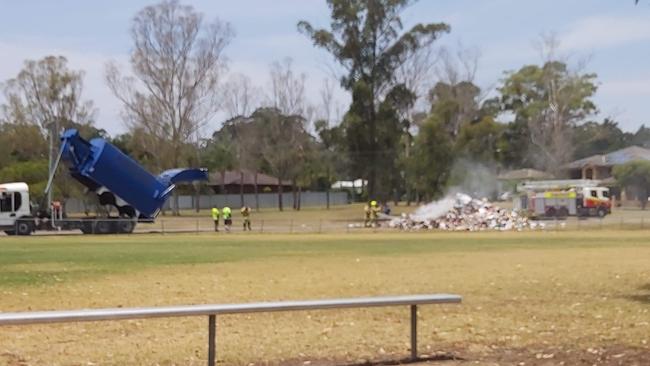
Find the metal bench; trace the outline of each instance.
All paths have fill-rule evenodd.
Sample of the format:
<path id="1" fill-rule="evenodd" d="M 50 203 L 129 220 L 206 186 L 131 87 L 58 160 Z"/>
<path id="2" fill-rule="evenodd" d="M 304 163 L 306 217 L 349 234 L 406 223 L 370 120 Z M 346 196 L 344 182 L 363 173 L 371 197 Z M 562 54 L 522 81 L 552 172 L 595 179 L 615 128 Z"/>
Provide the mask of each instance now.
<path id="1" fill-rule="evenodd" d="M 300 301 L 267 302 L 236 304 L 191 305 L 179 306 L 136 308 L 114 308 L 62 311 L 0 313 L 0 326 L 78 322 L 136 319 L 171 317 L 208 316 L 208 366 L 216 366 L 216 315 L 289 311 L 376 307 L 399 306 L 406 305 L 410 306 L 411 342 L 411 360 L 417 360 L 417 305 L 458 303 L 462 300 L 461 296 L 449 294 L 431 294 L 426 295 L 396 296 Z"/>

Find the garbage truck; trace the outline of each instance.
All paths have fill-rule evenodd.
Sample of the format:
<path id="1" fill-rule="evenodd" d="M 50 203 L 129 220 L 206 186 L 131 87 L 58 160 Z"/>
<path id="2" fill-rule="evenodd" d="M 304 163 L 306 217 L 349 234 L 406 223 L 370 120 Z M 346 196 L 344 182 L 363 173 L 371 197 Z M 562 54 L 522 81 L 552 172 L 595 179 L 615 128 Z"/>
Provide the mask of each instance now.
<path id="1" fill-rule="evenodd" d="M 76 129 L 68 129 L 61 136 L 61 147 L 55 161 L 53 173 L 62 161 L 67 168 L 67 173 L 84 187 L 86 192 L 96 198 L 100 206 L 110 208 L 105 215 L 79 218 L 68 218 L 56 203 L 48 207 L 37 207 L 31 204 L 28 184 L 20 182 L 0 184 L 0 229 L 9 235 L 29 235 L 38 230 L 79 230 L 85 234 L 101 234 L 132 233 L 138 222 L 153 222 L 169 198 L 178 183 L 204 180 L 208 180 L 207 169 L 171 169 L 154 176 L 146 170 L 138 163 L 103 138 L 94 138 L 88 141 L 81 137 Z M 52 188 L 53 174 L 49 178 L 45 194 Z"/>

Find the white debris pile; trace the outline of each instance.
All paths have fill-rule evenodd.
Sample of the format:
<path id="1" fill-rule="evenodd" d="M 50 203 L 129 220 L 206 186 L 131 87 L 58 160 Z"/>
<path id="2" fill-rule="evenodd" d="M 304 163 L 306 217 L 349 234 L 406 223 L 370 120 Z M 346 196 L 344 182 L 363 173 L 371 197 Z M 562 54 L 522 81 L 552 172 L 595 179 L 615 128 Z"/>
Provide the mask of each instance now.
<path id="1" fill-rule="evenodd" d="M 490 203 L 485 199 L 479 200 L 462 193 L 458 193 L 420 207 L 412 214 L 394 218 L 389 223 L 390 227 L 406 230 L 438 229 L 451 231 L 510 230 L 520 230 L 531 227 L 528 219 L 514 211 L 501 208 Z"/>

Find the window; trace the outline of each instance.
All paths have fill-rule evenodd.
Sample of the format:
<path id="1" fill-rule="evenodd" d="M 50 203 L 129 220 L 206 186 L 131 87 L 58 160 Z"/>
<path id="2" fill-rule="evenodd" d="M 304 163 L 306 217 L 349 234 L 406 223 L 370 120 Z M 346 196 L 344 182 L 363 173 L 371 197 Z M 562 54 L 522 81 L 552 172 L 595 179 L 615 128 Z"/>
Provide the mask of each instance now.
<path id="1" fill-rule="evenodd" d="M 602 196 L 605 198 L 609 198 L 609 192 L 607 191 L 602 191 Z"/>
<path id="2" fill-rule="evenodd" d="M 20 192 L 14 192 L 14 211 L 18 211 L 21 207 L 22 203 L 22 196 Z"/>
<path id="3" fill-rule="evenodd" d="M 591 197 L 596 198 L 598 197 L 597 191 L 595 190 L 591 190 Z"/>
<path id="4" fill-rule="evenodd" d="M 0 212 L 12 212 L 12 195 L 4 192 L 0 195 Z"/>

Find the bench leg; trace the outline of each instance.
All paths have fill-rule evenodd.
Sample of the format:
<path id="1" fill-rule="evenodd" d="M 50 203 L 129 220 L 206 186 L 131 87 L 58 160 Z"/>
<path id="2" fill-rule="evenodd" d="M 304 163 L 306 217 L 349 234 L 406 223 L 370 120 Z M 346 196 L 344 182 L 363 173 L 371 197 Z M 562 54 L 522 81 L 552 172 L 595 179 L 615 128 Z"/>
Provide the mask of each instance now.
<path id="1" fill-rule="evenodd" d="M 216 366 L 216 315 L 209 315 L 209 323 L 208 346 L 208 366 Z"/>
<path id="2" fill-rule="evenodd" d="M 417 344 L 417 305 L 410 305 L 411 321 L 411 360 L 414 361 L 418 359 Z"/>

